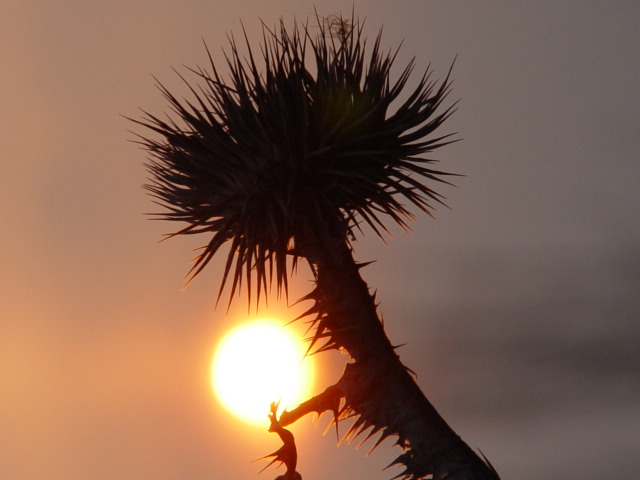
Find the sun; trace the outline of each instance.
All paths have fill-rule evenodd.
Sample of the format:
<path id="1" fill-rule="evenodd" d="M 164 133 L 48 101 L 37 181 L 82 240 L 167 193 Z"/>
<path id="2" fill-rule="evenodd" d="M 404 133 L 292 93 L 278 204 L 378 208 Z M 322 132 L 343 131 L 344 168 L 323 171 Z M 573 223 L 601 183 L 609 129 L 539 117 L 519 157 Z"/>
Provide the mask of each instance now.
<path id="1" fill-rule="evenodd" d="M 314 378 L 314 367 L 310 357 L 305 357 L 306 347 L 301 340 L 292 330 L 281 323 L 270 319 L 262 319 L 249 321 L 235 328 L 225 335 L 214 353 L 211 370 L 211 381 L 216 396 L 226 409 L 244 421 L 261 426 L 268 425 L 269 404 L 280 401 L 280 408 L 293 407 L 310 397 Z"/>

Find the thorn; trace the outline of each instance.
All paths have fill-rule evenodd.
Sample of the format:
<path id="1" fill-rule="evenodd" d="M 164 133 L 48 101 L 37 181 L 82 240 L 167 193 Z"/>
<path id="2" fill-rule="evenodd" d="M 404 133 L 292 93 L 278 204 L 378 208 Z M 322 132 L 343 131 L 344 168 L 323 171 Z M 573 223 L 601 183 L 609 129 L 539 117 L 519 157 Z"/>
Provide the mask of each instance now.
<path id="1" fill-rule="evenodd" d="M 359 263 L 356 263 L 356 268 L 359 270 L 368 266 L 372 264 L 378 262 L 375 260 L 371 261 Z"/>

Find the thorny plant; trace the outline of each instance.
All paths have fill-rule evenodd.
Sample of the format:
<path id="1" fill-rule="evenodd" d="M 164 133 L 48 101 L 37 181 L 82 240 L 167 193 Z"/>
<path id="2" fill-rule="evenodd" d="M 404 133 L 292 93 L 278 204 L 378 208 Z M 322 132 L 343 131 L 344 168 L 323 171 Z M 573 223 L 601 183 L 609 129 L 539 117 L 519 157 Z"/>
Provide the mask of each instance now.
<path id="1" fill-rule="evenodd" d="M 492 466 L 468 447 L 436 411 L 418 387 L 410 371 L 401 362 L 384 331 L 374 296 L 360 275 L 362 266 L 352 257 L 355 239 L 365 225 L 384 238 L 387 218 L 406 229 L 412 217 L 407 203 L 431 215 L 434 206 L 444 200 L 430 185 L 445 184 L 450 174 L 434 168 L 430 153 L 453 141 L 450 134 L 434 134 L 454 110 L 442 105 L 450 89 L 449 76 L 438 85 L 428 70 L 408 92 L 408 81 L 414 67 L 413 59 L 393 81 L 391 69 L 398 52 L 382 53 L 380 33 L 369 47 L 363 34 L 363 23 L 354 18 L 316 16 L 319 35 L 313 35 L 307 24 L 287 30 L 282 20 L 277 31 L 263 25 L 261 59 L 255 56 L 245 32 L 247 54 L 242 55 L 234 38 L 230 36 L 231 52 L 225 55 L 230 77 L 224 79 L 209 53 L 210 71 L 200 67 L 191 70 L 202 83 L 194 86 L 185 79 L 193 100 L 180 100 L 159 84 L 177 120 L 148 114 L 137 122 L 161 137 L 140 137 L 151 156 L 147 166 L 152 178 L 147 189 L 165 209 L 162 218 L 187 223 L 173 235 L 210 234 L 210 239 L 196 258 L 188 278 L 193 279 L 225 244 L 229 247 L 218 298 L 229 280 L 231 300 L 238 293 L 244 280 L 250 304 L 268 293 L 272 284 L 286 293 L 288 279 L 300 259 L 309 263 L 316 287 L 303 300 L 312 303 L 303 317 L 311 324 L 310 354 L 340 348 L 351 357 L 339 382 L 297 408 L 277 416 L 272 408 L 270 430 L 279 434 L 285 446 L 272 455 L 288 467 L 283 479 L 298 478 L 294 438 L 284 427 L 310 412 L 332 411 L 336 425 L 347 417 L 354 420 L 344 438 L 351 440 L 366 432 L 381 435 L 374 447 L 391 435 L 403 451 L 393 463 L 405 467 L 398 477 L 409 479 L 498 479 Z"/>

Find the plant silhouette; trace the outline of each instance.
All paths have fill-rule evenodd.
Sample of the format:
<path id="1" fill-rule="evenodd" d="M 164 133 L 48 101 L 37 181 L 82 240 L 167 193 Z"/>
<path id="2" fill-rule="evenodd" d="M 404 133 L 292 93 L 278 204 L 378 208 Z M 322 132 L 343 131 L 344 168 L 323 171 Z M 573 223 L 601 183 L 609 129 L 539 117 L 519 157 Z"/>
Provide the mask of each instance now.
<path id="1" fill-rule="evenodd" d="M 282 19 L 277 30 L 264 26 L 259 58 L 252 49 L 245 33 L 247 53 L 242 55 L 233 36 L 226 61 L 230 74 L 223 77 L 209 54 L 210 67 L 190 69 L 199 81 L 195 85 L 185 79 L 193 100 L 180 100 L 159 83 L 176 119 L 165 119 L 145 112 L 144 119 L 136 121 L 161 137 L 143 136 L 140 141 L 151 154 L 147 165 L 152 177 L 147 189 L 165 209 L 161 217 L 187 224 L 172 235 L 210 234 L 210 239 L 196 258 L 188 278 L 193 279 L 224 246 L 229 246 L 218 298 L 228 284 L 231 301 L 244 283 L 250 303 L 259 301 L 275 283 L 278 293 L 287 292 L 288 279 L 299 260 L 309 263 L 315 288 L 302 299 L 311 305 L 303 317 L 312 323 L 311 353 L 341 348 L 351 357 L 340 380 L 320 394 L 278 418 L 272 409 L 272 428 L 286 443 L 274 456 L 287 465 L 287 473 L 279 478 L 297 478 L 295 444 L 285 427 L 308 413 L 332 411 L 336 423 L 350 417 L 354 419 L 345 439 L 379 434 L 378 443 L 393 435 L 402 452 L 393 463 L 404 467 L 399 477 L 410 479 L 498 479 L 498 475 L 487 460 L 480 457 L 449 427 L 420 390 L 407 367 L 403 365 L 383 329 L 374 298 L 360 274 L 362 267 L 353 257 L 355 238 L 367 227 L 384 238 L 389 220 L 405 228 L 413 217 L 408 208 L 413 205 L 430 215 L 435 205 L 444 201 L 432 186 L 448 182 L 449 174 L 434 168 L 436 161 L 427 155 L 453 141 L 451 135 L 435 133 L 452 112 L 455 105 L 443 106 L 450 89 L 449 74 L 443 82 L 433 81 L 428 70 L 411 90 L 406 86 L 415 65 L 412 60 L 393 81 L 391 71 L 397 52 L 383 53 L 380 33 L 369 46 L 363 34 L 363 21 L 340 16 L 316 17 L 316 25 L 295 25 L 288 31 Z"/>

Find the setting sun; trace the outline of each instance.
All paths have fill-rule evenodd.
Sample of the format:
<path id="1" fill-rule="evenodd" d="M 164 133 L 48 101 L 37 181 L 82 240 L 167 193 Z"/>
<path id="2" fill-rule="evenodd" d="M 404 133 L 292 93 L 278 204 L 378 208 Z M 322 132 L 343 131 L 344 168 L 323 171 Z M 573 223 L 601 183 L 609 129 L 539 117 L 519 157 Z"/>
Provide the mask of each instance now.
<path id="1" fill-rule="evenodd" d="M 313 384 L 313 367 L 311 359 L 304 356 L 306 347 L 297 335 L 281 323 L 273 320 L 262 319 L 250 321 L 239 326 L 227 333 L 219 344 L 213 358 L 211 373 L 212 386 L 217 397 L 224 406 L 235 415 L 245 421 L 261 425 L 268 425 L 268 415 L 270 403 L 280 401 L 280 408 L 293 407 L 310 397 Z"/>

